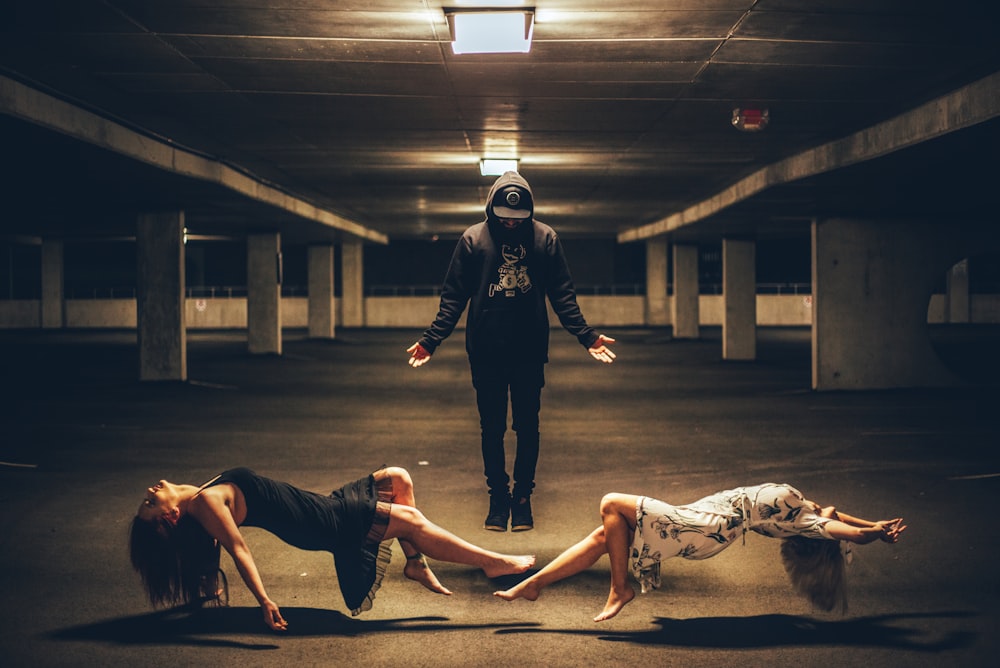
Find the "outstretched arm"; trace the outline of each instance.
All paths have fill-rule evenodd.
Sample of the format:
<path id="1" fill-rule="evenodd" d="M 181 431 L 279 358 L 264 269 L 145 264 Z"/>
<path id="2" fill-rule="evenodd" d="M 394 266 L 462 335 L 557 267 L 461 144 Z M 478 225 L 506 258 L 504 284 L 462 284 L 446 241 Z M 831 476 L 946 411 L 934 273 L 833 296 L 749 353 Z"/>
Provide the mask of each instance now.
<path id="1" fill-rule="evenodd" d="M 411 354 L 411 356 L 408 362 L 411 367 L 417 368 L 430 361 L 432 353 L 422 346 L 419 342 L 416 342 L 408 348 L 406 352 Z"/>
<path id="2" fill-rule="evenodd" d="M 287 622 L 282 618 L 278 606 L 269 599 L 251 553 L 234 519 L 230 508 L 221 497 L 215 494 L 203 492 L 192 501 L 189 511 L 196 520 L 223 546 L 233 559 L 238 571 L 246 585 L 261 606 L 265 621 L 272 630 L 283 631 L 287 629 Z"/>
<path id="3" fill-rule="evenodd" d="M 473 240 L 468 230 L 457 243 L 442 286 L 438 313 L 429 328 L 423 332 L 421 338 L 407 349 L 411 356 L 408 362 L 412 368 L 418 368 L 429 361 L 431 356 L 438 346 L 451 334 L 458 323 L 472 295 L 478 280 L 477 264 L 473 259 Z"/>
<path id="4" fill-rule="evenodd" d="M 597 340 L 588 348 L 588 352 L 597 360 L 608 364 L 612 363 L 616 358 L 615 353 L 607 346 L 616 342 L 615 339 L 603 335 L 599 335 Z"/>
<path id="5" fill-rule="evenodd" d="M 906 528 L 901 517 L 890 520 L 882 520 L 873 522 L 851 517 L 838 513 L 840 519 L 832 521 L 826 524 L 826 529 L 833 538 L 859 544 L 866 544 L 878 540 L 889 543 L 894 543 L 898 541 L 900 535 Z"/>

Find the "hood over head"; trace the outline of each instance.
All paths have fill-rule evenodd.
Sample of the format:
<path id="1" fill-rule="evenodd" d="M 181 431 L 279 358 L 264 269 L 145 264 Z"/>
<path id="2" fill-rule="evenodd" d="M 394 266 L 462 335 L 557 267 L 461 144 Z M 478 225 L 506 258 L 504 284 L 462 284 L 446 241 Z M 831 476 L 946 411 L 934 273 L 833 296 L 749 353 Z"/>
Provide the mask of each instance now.
<path id="1" fill-rule="evenodd" d="M 532 190 L 527 181 L 518 172 L 508 171 L 499 177 L 494 183 L 489 192 L 486 202 L 486 213 L 488 220 L 495 220 L 500 218 L 525 220 L 533 217 L 534 206 Z"/>

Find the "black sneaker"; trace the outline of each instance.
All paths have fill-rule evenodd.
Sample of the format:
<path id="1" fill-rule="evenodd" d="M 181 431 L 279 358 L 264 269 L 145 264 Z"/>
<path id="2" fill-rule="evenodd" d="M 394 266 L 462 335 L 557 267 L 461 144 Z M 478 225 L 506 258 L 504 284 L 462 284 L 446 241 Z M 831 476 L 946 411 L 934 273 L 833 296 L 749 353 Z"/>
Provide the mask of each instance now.
<path id="1" fill-rule="evenodd" d="M 508 522 L 510 515 L 510 495 L 505 492 L 501 494 L 491 494 L 489 511 L 484 524 L 484 529 L 492 531 L 506 532 L 508 527 Z"/>
<path id="2" fill-rule="evenodd" d="M 511 531 L 517 532 L 522 531 L 527 531 L 533 529 L 533 519 L 530 500 L 530 497 L 523 497 L 512 504 L 511 511 Z"/>

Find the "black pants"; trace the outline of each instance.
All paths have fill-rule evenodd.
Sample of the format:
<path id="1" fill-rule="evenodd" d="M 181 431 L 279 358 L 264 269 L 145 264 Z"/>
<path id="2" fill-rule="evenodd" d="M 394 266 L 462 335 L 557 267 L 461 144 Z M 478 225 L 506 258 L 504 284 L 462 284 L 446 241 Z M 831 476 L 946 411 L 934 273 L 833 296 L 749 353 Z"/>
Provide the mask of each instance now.
<path id="1" fill-rule="evenodd" d="M 539 452 L 539 419 L 541 391 L 544 384 L 544 363 L 472 364 L 472 381 L 477 394 L 477 402 L 480 418 L 484 472 L 491 493 L 504 493 L 511 481 L 506 471 L 504 440 L 507 427 L 508 399 L 511 408 L 512 428 L 516 435 L 517 443 L 513 475 L 515 498 L 529 496 L 534 486 L 535 471 Z"/>

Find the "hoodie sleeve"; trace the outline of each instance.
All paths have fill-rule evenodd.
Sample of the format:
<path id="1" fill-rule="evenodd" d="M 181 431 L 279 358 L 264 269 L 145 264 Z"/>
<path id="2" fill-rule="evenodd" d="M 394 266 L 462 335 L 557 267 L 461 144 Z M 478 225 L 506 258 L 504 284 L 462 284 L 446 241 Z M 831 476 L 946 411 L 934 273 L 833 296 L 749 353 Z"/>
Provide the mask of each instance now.
<path id="1" fill-rule="evenodd" d="M 575 289 L 561 243 L 557 236 L 552 236 L 549 240 L 547 251 L 550 255 L 549 279 L 547 292 L 549 300 L 561 324 L 571 335 L 575 336 L 584 347 L 589 348 L 598 340 L 599 336 L 593 328 L 588 325 L 577 303 Z"/>
<path id="2" fill-rule="evenodd" d="M 439 310 L 435 319 L 429 328 L 425 330 L 419 342 L 431 354 L 451 334 L 459 321 L 472 295 L 470 282 L 474 282 L 475 277 L 469 275 L 472 254 L 471 243 L 467 236 L 463 235 L 456 246 L 444 280 L 440 300 Z"/>

